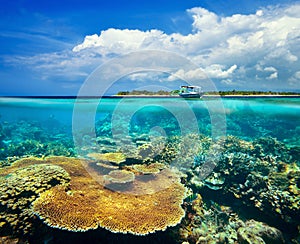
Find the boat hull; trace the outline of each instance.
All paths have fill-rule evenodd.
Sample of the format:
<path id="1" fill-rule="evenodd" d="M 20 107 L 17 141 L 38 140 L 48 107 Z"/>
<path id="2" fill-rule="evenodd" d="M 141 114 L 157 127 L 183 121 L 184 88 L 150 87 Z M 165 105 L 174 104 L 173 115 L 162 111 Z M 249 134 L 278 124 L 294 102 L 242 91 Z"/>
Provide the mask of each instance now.
<path id="1" fill-rule="evenodd" d="M 200 98 L 202 95 L 203 94 L 197 93 L 181 93 L 178 95 L 184 98 Z"/>

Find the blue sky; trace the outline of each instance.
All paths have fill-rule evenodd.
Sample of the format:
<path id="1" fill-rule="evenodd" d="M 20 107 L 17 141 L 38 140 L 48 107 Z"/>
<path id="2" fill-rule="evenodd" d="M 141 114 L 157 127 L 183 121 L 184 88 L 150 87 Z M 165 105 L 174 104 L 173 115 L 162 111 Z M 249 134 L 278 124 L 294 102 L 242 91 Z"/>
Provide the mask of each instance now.
<path id="1" fill-rule="evenodd" d="M 49 1 L 27 0 L 16 0 L 12 1 L 2 1 L 0 12 L 0 95 L 76 95 L 88 76 L 97 67 L 115 57 L 141 50 L 156 50 L 169 51 L 181 55 L 195 63 L 214 83 L 219 90 L 277 90 L 300 91 L 300 2 L 287 0 L 273 1 L 248 0 L 214 1 L 209 0 L 201 1 L 190 0 L 132 1 L 119 0 L 103 1 L 90 0 L 82 1 L 71 0 Z M 142 73 L 144 74 L 125 77 L 117 87 L 121 89 L 137 89 L 145 84 L 157 84 L 168 89 L 177 88 L 178 84 L 169 77 Z M 176 73 L 191 83 L 198 78 L 198 70 L 184 71 L 179 69 Z"/>

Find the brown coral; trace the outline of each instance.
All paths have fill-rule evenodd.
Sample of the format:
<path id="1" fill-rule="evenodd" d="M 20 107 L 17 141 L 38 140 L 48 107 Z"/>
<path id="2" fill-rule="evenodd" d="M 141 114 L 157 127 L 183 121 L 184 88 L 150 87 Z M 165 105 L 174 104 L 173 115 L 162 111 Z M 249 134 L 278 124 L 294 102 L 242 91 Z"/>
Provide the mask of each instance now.
<path id="1" fill-rule="evenodd" d="M 71 175 L 71 181 L 68 188 L 59 186 L 54 187 L 43 193 L 40 196 L 33 204 L 33 209 L 48 225 L 59 228 L 74 231 L 85 231 L 89 229 L 94 229 L 99 226 L 107 229 L 113 232 L 130 233 L 138 235 L 145 235 L 160 230 L 164 230 L 169 226 L 174 226 L 179 223 L 184 215 L 184 211 L 181 207 L 185 194 L 185 189 L 183 185 L 179 183 L 179 179 L 177 175 L 169 169 L 165 169 L 153 179 L 146 181 L 144 179 L 134 180 L 132 188 L 122 193 L 109 190 L 97 182 L 102 176 L 98 174 L 98 180 L 94 179 L 97 175 L 93 178 L 88 174 L 83 165 L 88 168 L 88 161 L 71 158 L 59 157 L 50 157 L 45 161 L 62 167 Z"/>
<path id="2" fill-rule="evenodd" d="M 7 167 L 1 168 L 0 172 L 0 176 L 5 176 L 10 173 L 20 168 L 35 164 L 42 164 L 46 162 L 42 159 L 34 157 L 26 157 L 28 158 L 23 158 L 18 160 L 13 163 L 12 164 L 11 166 Z"/>
<path id="3" fill-rule="evenodd" d="M 135 178 L 134 173 L 131 172 L 126 170 L 114 170 L 109 173 L 109 174 L 104 176 L 104 180 L 111 184 L 111 183 L 116 184 L 123 184 L 133 182 Z"/>
<path id="4" fill-rule="evenodd" d="M 76 191 L 65 191 L 66 189 L 59 186 L 55 187 L 41 195 L 34 203 L 34 209 L 35 213 L 39 215 L 40 218 L 44 219 L 44 222 L 53 227 L 69 230 L 76 231 L 85 231 L 90 229 L 94 229 L 98 228 L 97 208 L 95 206 L 95 199 L 89 197 L 89 196 L 86 192 Z"/>
<path id="5" fill-rule="evenodd" d="M 60 184 L 67 185 L 70 179 L 68 173 L 62 168 L 56 165 L 42 164 L 35 165 L 30 165 L 26 167 L 22 167 L 9 174 L 4 177 L 0 177 L 0 201 L 2 206 L 0 212 L 0 225 L 6 227 L 1 230 L 10 229 L 11 231 L 18 232 L 25 234 L 29 233 L 32 227 L 33 213 L 29 211 L 31 203 L 38 197 L 39 193 L 47 190 L 56 185 Z M 19 162 L 19 165 L 24 166 L 23 162 L 27 162 L 27 159 Z"/>
<path id="6" fill-rule="evenodd" d="M 239 243 L 272 243 L 277 244 L 284 243 L 283 237 L 281 232 L 277 229 L 266 224 L 262 222 L 254 221 L 256 220 L 251 219 L 245 223 L 245 226 L 239 228 L 237 232 L 237 235 Z"/>
<path id="7" fill-rule="evenodd" d="M 139 173 L 144 174 L 156 174 L 160 172 L 160 171 L 166 167 L 164 164 L 160 163 L 153 163 L 149 164 L 137 164 L 132 166 L 133 169 Z"/>
<path id="8" fill-rule="evenodd" d="M 96 160 L 109 163 L 116 164 L 114 165 L 119 165 L 125 162 L 126 161 L 126 157 L 123 153 L 117 152 L 111 152 L 109 153 L 89 153 L 87 156 Z"/>
<path id="9" fill-rule="evenodd" d="M 113 232 L 130 233 L 138 235 L 145 235 L 160 230 L 164 230 L 169 226 L 173 226 L 179 223 L 184 215 L 184 210 L 180 207 L 185 197 L 185 189 L 183 185 L 179 183 L 179 179 L 176 173 L 169 169 L 162 170 L 155 178 L 145 180 L 142 176 L 134 181 L 131 188 L 123 192 L 115 192 L 105 188 L 97 182 L 103 180 L 103 176 L 91 171 L 89 161 L 74 158 L 60 157 L 50 157 L 43 160 L 35 158 L 22 159 L 13 164 L 13 166 L 6 168 L 5 174 L 9 173 L 20 167 L 27 165 L 40 164 L 45 163 L 59 166 L 66 170 L 72 178 L 68 187 L 57 186 L 52 188 L 45 192 L 41 193 L 39 198 L 33 204 L 33 209 L 48 225 L 59 228 L 74 231 L 85 231 L 89 229 L 94 229 L 99 226 L 107 229 Z"/>

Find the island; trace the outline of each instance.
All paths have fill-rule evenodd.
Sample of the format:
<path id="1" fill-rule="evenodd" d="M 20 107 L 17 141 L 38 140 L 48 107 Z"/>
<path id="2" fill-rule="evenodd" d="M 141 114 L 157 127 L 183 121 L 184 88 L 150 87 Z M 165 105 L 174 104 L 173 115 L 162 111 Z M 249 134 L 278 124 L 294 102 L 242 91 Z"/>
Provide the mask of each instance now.
<path id="1" fill-rule="evenodd" d="M 300 97 L 300 92 L 286 91 L 249 91 L 235 90 L 231 90 L 229 91 L 205 91 L 203 97 L 214 97 L 218 96 L 225 97 Z M 179 96 L 179 90 L 166 91 L 164 90 L 153 91 L 145 90 L 134 90 L 130 91 L 120 91 L 113 97 L 175 97 Z"/>

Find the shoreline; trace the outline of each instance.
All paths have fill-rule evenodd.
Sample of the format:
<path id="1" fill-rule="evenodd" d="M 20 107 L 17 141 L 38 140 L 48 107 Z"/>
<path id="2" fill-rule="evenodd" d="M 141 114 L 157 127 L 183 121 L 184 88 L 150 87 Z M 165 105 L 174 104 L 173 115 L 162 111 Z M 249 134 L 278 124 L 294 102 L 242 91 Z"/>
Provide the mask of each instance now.
<path id="1" fill-rule="evenodd" d="M 257 95 L 203 95 L 203 97 L 214 97 L 231 98 L 300 98 L 300 95 L 283 95 L 277 94 L 279 95 L 273 94 L 275 95 L 269 94 L 263 94 L 259 95 L 259 94 Z"/>
<path id="2" fill-rule="evenodd" d="M 271 95 L 265 94 L 267 95 L 204 95 L 200 98 L 184 98 L 178 95 L 118 95 L 108 96 L 106 97 L 113 98 L 173 98 L 192 99 L 211 98 L 300 98 L 300 95 Z"/>
<path id="3" fill-rule="evenodd" d="M 75 99 L 79 98 L 86 99 L 107 98 L 120 98 L 118 99 L 125 98 L 174 98 L 191 99 L 212 98 L 300 98 L 300 94 L 298 95 L 283 95 L 277 94 L 279 95 L 265 94 L 259 94 L 257 95 L 204 95 L 200 98 L 184 98 L 178 95 L 118 95 L 96 96 L 37 96 L 0 96 L 0 98 L 35 98 L 56 99 Z"/>

